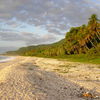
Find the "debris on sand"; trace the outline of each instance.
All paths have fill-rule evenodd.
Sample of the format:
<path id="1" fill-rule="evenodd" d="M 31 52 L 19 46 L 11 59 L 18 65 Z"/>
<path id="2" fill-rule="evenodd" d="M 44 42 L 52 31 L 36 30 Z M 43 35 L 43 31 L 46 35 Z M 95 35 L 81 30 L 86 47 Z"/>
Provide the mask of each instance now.
<path id="1" fill-rule="evenodd" d="M 88 100 L 91 100 L 89 99 L 94 100 L 96 100 L 94 99 L 99 100 L 100 100 L 100 94 L 95 91 L 95 88 L 91 90 L 88 90 L 83 87 L 81 87 L 79 91 L 78 90 L 79 94 L 78 96 L 82 98 L 84 98 Z"/>
<path id="2" fill-rule="evenodd" d="M 85 98 L 86 98 L 99 99 L 99 96 L 95 94 L 89 92 L 85 92 L 80 95 Z"/>

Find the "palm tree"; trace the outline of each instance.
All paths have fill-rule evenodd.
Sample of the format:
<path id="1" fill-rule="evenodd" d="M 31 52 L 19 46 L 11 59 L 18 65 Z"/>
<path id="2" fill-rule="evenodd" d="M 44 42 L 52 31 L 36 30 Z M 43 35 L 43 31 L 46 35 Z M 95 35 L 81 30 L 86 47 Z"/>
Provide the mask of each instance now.
<path id="1" fill-rule="evenodd" d="M 92 14 L 94 15 L 91 15 L 90 19 L 89 17 L 88 27 L 90 31 L 91 35 L 95 36 L 96 34 L 96 36 L 100 41 L 100 23 L 98 21 L 100 20 L 98 19 L 96 14 Z"/>
<path id="2" fill-rule="evenodd" d="M 96 14 L 92 14 L 90 18 L 89 19 L 88 25 L 91 25 L 96 24 L 98 19 Z"/>

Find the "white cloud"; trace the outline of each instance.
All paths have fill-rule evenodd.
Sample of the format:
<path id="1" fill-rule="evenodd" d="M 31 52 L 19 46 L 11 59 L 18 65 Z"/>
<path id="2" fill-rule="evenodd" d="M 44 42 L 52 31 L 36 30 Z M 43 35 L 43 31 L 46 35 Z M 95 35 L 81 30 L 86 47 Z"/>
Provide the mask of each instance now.
<path id="1" fill-rule="evenodd" d="M 6 25 L 8 26 L 4 29 L 3 30 L 1 26 L 0 33 L 0 40 L 5 41 L 19 41 L 19 40 L 24 42 L 28 45 L 33 44 L 47 43 L 52 42 L 58 39 L 60 38 L 58 37 L 64 37 L 64 32 L 68 30 L 71 26 L 78 26 L 82 24 L 87 23 L 87 21 L 91 14 L 96 13 L 100 18 L 100 4 L 99 0 L 96 0 L 94 3 L 93 0 L 0 0 L 0 20 L 1 24 L 0 25 L 3 23 L 1 22 L 5 23 L 5 27 Z M 41 33 L 42 35 L 40 36 L 39 34 L 35 33 L 34 34 L 29 32 L 29 33 L 24 30 L 21 32 L 17 31 L 17 28 L 24 29 L 26 28 L 24 26 L 23 28 L 23 23 L 34 26 L 39 27 L 44 27 L 48 32 L 47 34 Z M 6 28 L 10 25 L 11 29 Z M 17 20 L 12 20 L 14 18 Z M 22 33 L 27 32 L 24 34 Z M 13 30 L 16 29 L 15 31 Z"/>

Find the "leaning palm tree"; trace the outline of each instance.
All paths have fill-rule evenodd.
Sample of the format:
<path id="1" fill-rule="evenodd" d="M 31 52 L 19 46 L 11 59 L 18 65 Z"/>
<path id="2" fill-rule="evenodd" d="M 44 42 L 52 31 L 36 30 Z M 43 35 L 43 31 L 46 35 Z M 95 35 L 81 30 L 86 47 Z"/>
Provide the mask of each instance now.
<path id="1" fill-rule="evenodd" d="M 95 34 L 97 38 L 100 39 L 100 26 L 99 19 L 98 19 L 96 14 L 92 14 L 90 18 L 89 17 L 88 27 L 92 36 L 95 36 Z"/>

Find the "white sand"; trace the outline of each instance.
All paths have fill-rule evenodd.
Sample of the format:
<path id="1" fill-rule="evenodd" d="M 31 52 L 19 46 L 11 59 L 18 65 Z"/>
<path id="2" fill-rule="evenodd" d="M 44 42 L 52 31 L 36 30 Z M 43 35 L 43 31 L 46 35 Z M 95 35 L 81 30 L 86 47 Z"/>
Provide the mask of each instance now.
<path id="1" fill-rule="evenodd" d="M 86 100 L 83 98 L 79 97 L 79 93 L 80 95 L 82 91 L 80 90 L 81 86 L 85 87 L 85 88 L 90 90 L 95 88 L 95 91 L 100 92 L 100 68 L 97 67 L 100 67 L 100 66 L 87 64 L 75 63 L 70 62 L 66 61 L 61 61 L 54 59 L 45 58 L 31 57 L 16 57 L 16 59 L 14 59 L 8 62 L 2 63 L 0 63 L 0 100 Z M 95 99 L 98 100 L 100 99 Z"/>

